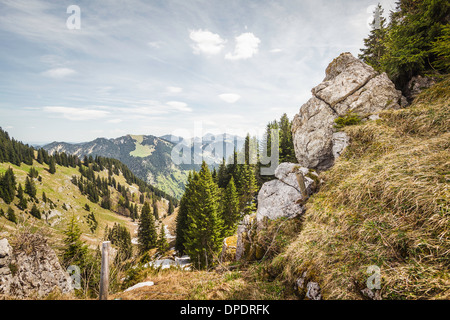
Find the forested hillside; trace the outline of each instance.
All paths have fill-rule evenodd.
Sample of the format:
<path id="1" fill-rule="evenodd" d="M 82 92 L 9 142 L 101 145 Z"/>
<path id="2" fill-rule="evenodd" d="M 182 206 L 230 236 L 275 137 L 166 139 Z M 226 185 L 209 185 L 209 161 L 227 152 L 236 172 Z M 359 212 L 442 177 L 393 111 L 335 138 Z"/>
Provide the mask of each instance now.
<path id="1" fill-rule="evenodd" d="M 77 265 L 82 269 L 83 288 L 78 294 L 87 296 L 96 295 L 98 290 L 99 252 L 95 250 L 102 240 L 110 240 L 118 252 L 115 268 L 121 269 L 124 262 L 138 252 L 138 248 L 131 243 L 133 238 L 138 239 L 137 225 L 141 215 L 151 213 L 154 225 L 162 225 L 160 220 L 173 212 L 179 201 L 137 178 L 127 167 L 118 160 L 100 157 L 86 157 L 80 160 L 77 156 L 60 153 L 49 154 L 43 149 L 36 150 L 29 146 L 10 138 L 7 132 L 0 129 L 0 232 L 15 237 L 18 233 L 31 231 L 46 234 L 60 254 L 63 266 Z M 161 230 L 153 230 L 155 238 Z"/>

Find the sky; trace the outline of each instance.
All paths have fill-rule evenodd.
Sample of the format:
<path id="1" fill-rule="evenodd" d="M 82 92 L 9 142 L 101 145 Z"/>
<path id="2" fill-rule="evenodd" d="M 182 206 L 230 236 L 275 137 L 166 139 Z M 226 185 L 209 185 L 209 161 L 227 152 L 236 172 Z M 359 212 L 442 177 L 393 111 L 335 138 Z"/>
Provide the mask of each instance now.
<path id="1" fill-rule="evenodd" d="M 114 138 L 129 134 L 199 136 L 206 133 L 255 134 L 262 132 L 268 122 L 280 118 L 284 112 L 291 119 L 311 96 L 311 89 L 324 79 L 326 66 L 342 52 L 350 52 L 356 56 L 370 30 L 369 24 L 375 5 L 380 1 L 386 14 L 395 7 L 394 0 L 373 1 L 365 0 L 129 0 L 52 1 L 35 0 L 0 0 L 0 126 L 18 140 L 36 145 L 55 141 L 78 142 L 89 141 L 99 137 Z"/>

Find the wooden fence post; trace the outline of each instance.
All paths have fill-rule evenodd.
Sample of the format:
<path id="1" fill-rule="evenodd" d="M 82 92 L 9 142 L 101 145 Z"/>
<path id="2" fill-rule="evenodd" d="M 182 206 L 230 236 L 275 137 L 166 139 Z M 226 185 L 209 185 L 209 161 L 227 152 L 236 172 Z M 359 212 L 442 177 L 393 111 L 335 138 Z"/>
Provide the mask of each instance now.
<path id="1" fill-rule="evenodd" d="M 108 300 L 109 275 L 109 255 L 110 241 L 106 241 L 102 243 L 102 255 L 101 268 L 100 283 L 100 287 L 99 300 Z"/>

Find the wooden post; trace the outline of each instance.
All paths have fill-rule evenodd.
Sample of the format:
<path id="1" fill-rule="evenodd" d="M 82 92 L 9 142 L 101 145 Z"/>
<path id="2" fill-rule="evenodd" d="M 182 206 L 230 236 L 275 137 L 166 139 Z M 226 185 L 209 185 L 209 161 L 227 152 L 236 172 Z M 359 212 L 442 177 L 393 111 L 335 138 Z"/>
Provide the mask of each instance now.
<path id="1" fill-rule="evenodd" d="M 100 283 L 100 287 L 99 300 L 108 300 L 109 275 L 109 253 L 110 241 L 106 241 L 102 243 L 102 255 L 101 268 Z"/>

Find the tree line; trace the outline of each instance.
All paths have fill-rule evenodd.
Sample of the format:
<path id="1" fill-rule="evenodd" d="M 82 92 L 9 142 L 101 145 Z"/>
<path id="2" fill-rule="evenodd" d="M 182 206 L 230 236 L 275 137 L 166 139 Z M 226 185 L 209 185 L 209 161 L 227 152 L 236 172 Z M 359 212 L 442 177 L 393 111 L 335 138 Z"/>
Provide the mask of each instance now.
<path id="1" fill-rule="evenodd" d="M 259 169 L 263 166 L 260 161 L 258 152 L 252 154 L 251 150 L 257 150 L 270 154 L 271 130 L 275 129 L 279 136 L 279 162 L 296 162 L 291 131 L 291 122 L 285 113 L 278 121 L 270 122 L 267 126 L 263 143 L 261 147 L 256 137 L 246 136 L 243 149 L 239 151 L 235 150 L 231 158 L 227 161 L 223 160 L 216 171 L 215 167 L 212 171 L 204 161 L 198 172 L 193 171 L 189 173 L 185 192 L 180 201 L 177 219 L 175 249 L 180 253 L 189 255 L 194 265 L 198 268 L 209 268 L 215 264 L 218 253 L 222 247 L 223 239 L 234 234 L 238 224 L 244 216 L 253 213 L 257 206 L 257 194 L 262 184 L 267 181 L 273 179 L 273 176 L 261 176 Z"/>
<path id="2" fill-rule="evenodd" d="M 372 29 L 369 35 L 364 41 L 364 47 L 358 57 L 378 71 L 387 73 L 399 89 L 404 89 L 409 80 L 415 75 L 431 73 L 435 75 L 446 74 L 450 71 L 450 48 L 449 44 L 450 34 L 450 3 L 446 0 L 401 0 L 396 2 L 396 8 L 389 15 L 389 23 L 383 15 L 384 11 L 380 4 L 376 7 L 372 24 Z"/>

